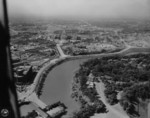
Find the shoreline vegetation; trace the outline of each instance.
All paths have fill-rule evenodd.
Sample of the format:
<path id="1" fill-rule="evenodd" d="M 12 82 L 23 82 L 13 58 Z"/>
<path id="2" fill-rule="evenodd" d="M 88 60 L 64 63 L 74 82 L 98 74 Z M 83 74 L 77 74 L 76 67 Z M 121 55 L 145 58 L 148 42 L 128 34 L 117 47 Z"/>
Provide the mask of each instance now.
<path id="1" fill-rule="evenodd" d="M 84 55 L 74 56 L 70 56 L 63 58 L 59 58 L 59 60 L 58 60 L 54 63 L 48 63 L 49 66 L 44 69 L 42 73 L 38 79 L 38 81 L 37 85 L 35 89 L 35 91 L 39 97 L 40 97 L 42 90 L 42 89 L 44 85 L 45 80 L 48 74 L 52 69 L 61 64 L 64 62 L 78 59 L 95 58 L 106 56 L 112 56 L 121 55 L 125 55 L 129 53 L 132 54 L 132 53 L 129 52 L 133 50 L 133 53 L 138 53 L 140 52 L 137 52 L 140 51 L 142 49 L 141 53 L 149 53 L 150 49 L 150 48 L 133 48 L 129 48 L 128 50 L 125 49 L 119 52 L 109 53 L 96 54 L 90 55 Z M 137 49 L 139 50 L 136 52 Z"/>
<path id="2" fill-rule="evenodd" d="M 97 92 L 96 89 L 95 85 L 92 86 L 94 87 L 89 87 L 87 84 L 87 80 L 86 78 L 88 74 L 88 72 L 85 72 L 83 68 L 82 69 L 82 65 L 80 65 L 80 69 L 77 71 L 76 72 L 73 79 L 72 88 L 72 92 L 71 96 L 75 101 L 80 103 L 81 107 L 80 106 L 80 111 L 73 112 L 73 116 L 70 118 L 89 118 L 95 114 L 96 113 L 106 113 L 108 112 L 106 107 L 104 103 L 100 100 Z M 94 79 L 93 82 L 98 82 L 98 80 Z"/>
<path id="3" fill-rule="evenodd" d="M 96 58 L 106 57 L 120 55 L 132 54 L 130 55 L 137 53 L 149 53 L 150 49 L 150 48 L 128 48 L 130 49 L 125 49 L 119 52 L 111 53 L 98 54 L 94 55 L 96 54 L 90 55 L 84 55 L 74 56 L 60 57 L 56 59 L 59 59 L 54 62 L 56 63 L 48 63 L 48 67 L 46 64 L 46 67 L 41 74 L 39 78 L 38 79 L 37 77 L 38 81 L 35 88 L 34 89 L 34 93 L 35 91 L 39 98 L 40 98 L 41 94 L 42 96 L 42 91 L 44 84 L 46 78 L 49 72 L 55 67 L 63 63 L 63 62 L 79 59 L 85 59 L 89 58 L 87 59 Z M 106 108 L 105 110 L 105 105 L 104 105 L 99 101 L 97 96 L 97 92 L 95 90 L 95 99 L 97 99 L 96 103 L 93 103 L 93 106 L 89 104 L 86 104 L 86 105 L 85 109 L 81 110 L 83 111 L 77 112 L 72 113 L 75 115 L 82 114 L 81 112 L 87 112 L 88 109 L 86 108 L 90 107 L 92 109 L 88 110 L 90 111 L 89 114 L 94 114 L 90 112 L 92 111 L 93 113 L 93 111 L 98 113 L 99 111 L 94 108 L 95 106 L 94 105 L 98 104 L 104 108 L 103 111 L 103 112 L 107 112 Z M 82 101 L 83 103 L 86 102 L 84 99 L 80 101 L 80 102 Z M 98 108 L 96 109 L 100 109 L 102 108 Z M 94 90 L 95 89 L 91 90 L 94 91 Z M 90 88 L 89 90 L 91 91 Z M 90 100 L 89 97 L 88 99 Z M 81 106 L 83 106 L 82 104 Z M 87 116 L 86 118 L 88 118 Z M 85 115 L 86 117 L 86 114 Z"/>
<path id="4" fill-rule="evenodd" d="M 76 101 L 80 100 L 83 106 L 81 110 L 76 114 L 74 115 L 78 115 L 80 116 L 76 118 L 89 118 L 88 110 L 86 109 L 89 109 L 89 113 L 91 110 L 91 106 L 89 106 L 89 108 L 86 108 L 86 104 L 88 104 L 92 101 L 95 105 L 95 101 L 97 101 L 97 91 L 95 90 L 95 86 L 89 87 L 88 82 L 90 82 L 94 84 L 96 82 L 102 81 L 104 83 L 105 87 L 104 93 L 107 99 L 105 100 L 111 105 L 115 105 L 119 103 L 130 117 L 138 117 L 143 116 L 140 118 L 147 118 L 148 116 L 144 114 L 144 109 L 148 106 L 142 104 L 144 103 L 148 100 L 150 100 L 150 87 L 149 89 L 150 81 L 150 70 L 149 72 L 150 66 L 150 54 L 134 54 L 136 55 L 115 56 L 105 57 L 93 59 L 87 61 L 80 65 L 80 69 L 78 71 L 75 75 L 73 86 L 73 92 L 75 92 L 71 95 L 75 98 Z M 122 92 L 121 97 L 120 99 L 116 98 L 119 92 Z M 86 99 L 86 103 L 85 100 L 85 96 L 88 96 L 89 100 Z M 96 104 L 95 108 L 96 110 L 93 114 L 97 112 Z M 83 96 L 79 94 L 81 90 Z M 87 111 L 84 110 L 85 108 Z M 83 108 L 83 112 L 82 111 Z"/>

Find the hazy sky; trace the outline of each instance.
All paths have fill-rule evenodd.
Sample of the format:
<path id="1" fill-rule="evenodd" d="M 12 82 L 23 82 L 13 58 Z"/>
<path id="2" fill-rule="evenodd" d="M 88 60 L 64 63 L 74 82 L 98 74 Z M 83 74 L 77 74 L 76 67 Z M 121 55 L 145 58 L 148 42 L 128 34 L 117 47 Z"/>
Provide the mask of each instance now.
<path id="1" fill-rule="evenodd" d="M 28 15 L 43 16 L 47 17 L 51 16 L 64 16 L 77 17 L 96 18 L 145 18 L 150 17 L 150 0 L 7 0 L 8 2 L 9 10 L 9 14 L 14 16 L 21 15 Z"/>

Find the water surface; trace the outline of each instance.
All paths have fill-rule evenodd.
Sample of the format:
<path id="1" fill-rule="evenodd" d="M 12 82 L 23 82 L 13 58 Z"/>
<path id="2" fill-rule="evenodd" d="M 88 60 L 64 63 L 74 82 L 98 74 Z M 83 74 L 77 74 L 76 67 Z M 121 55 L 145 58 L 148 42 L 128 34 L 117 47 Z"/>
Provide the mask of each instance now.
<path id="1" fill-rule="evenodd" d="M 79 106 L 81 106 L 71 98 L 72 83 L 73 77 L 74 75 L 76 70 L 79 69 L 79 65 L 83 63 L 83 62 L 87 60 L 88 59 L 80 59 L 78 60 L 74 60 L 65 62 L 60 65 L 56 66 L 53 70 L 51 70 L 47 77 L 45 81 L 45 84 L 43 88 L 43 92 L 40 98 L 41 100 L 47 104 L 47 105 L 52 104 L 58 101 L 60 101 L 64 103 L 68 108 L 68 114 L 76 110 L 79 110 Z M 66 118 L 66 116 L 64 117 Z"/>

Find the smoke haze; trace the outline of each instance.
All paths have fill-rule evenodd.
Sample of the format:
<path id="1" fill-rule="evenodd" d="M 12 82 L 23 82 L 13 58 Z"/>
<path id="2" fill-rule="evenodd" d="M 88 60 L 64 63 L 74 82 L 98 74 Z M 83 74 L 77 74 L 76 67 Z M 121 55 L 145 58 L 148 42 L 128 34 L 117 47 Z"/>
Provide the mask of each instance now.
<path id="1" fill-rule="evenodd" d="M 90 19 L 109 18 L 129 18 L 146 19 L 150 18 L 150 4 L 149 0 L 8 0 L 9 15 L 14 17 L 25 16 L 35 16 L 48 18 L 49 17 L 70 17 L 85 18 Z"/>

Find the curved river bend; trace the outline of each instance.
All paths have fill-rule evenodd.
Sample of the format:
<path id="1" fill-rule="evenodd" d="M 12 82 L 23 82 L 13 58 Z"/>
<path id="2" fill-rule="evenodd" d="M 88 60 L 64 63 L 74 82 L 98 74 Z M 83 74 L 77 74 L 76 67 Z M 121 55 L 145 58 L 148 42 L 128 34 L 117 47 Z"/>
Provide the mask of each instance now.
<path id="1" fill-rule="evenodd" d="M 52 104 L 59 101 L 63 102 L 68 108 L 68 112 L 67 116 L 62 117 L 65 118 L 69 117 L 72 112 L 76 110 L 79 110 L 79 106 L 81 106 L 71 98 L 72 82 L 74 74 L 75 71 L 79 69 L 79 65 L 91 58 L 93 57 L 86 57 L 88 58 L 81 59 L 71 60 L 63 63 L 58 66 L 57 66 L 51 70 L 47 76 L 47 77 L 44 83 L 42 95 L 41 95 L 40 99 L 48 105 Z M 150 53 L 150 49 L 145 49 L 147 48 L 140 49 L 134 48 L 132 49 L 131 49 L 124 51 L 120 53 L 122 55 L 134 53 L 137 53 L 142 52 L 140 53 L 146 52 Z M 25 116 L 24 110 L 25 112 L 26 106 L 22 106 L 21 108 L 22 114 L 24 114 Z M 32 105 L 31 105 L 27 108 L 30 108 L 30 112 L 32 108 L 33 109 L 34 109 Z M 109 54 L 106 56 L 115 55 L 113 54 Z M 98 57 L 94 57 L 92 58 L 96 58 Z"/>
<path id="2" fill-rule="evenodd" d="M 46 81 L 45 79 L 45 84 L 43 88 L 43 92 L 40 98 L 40 99 L 48 105 L 51 104 L 56 103 L 54 102 L 60 101 L 64 103 L 68 108 L 68 114 L 76 110 L 79 110 L 79 104 L 76 102 L 71 98 L 72 82 L 74 74 L 74 72 L 78 69 L 80 64 L 87 60 L 88 59 L 79 59 L 77 60 L 73 60 L 65 62 L 54 68 L 50 72 L 47 76 Z M 64 117 L 66 118 L 68 115 Z"/>

